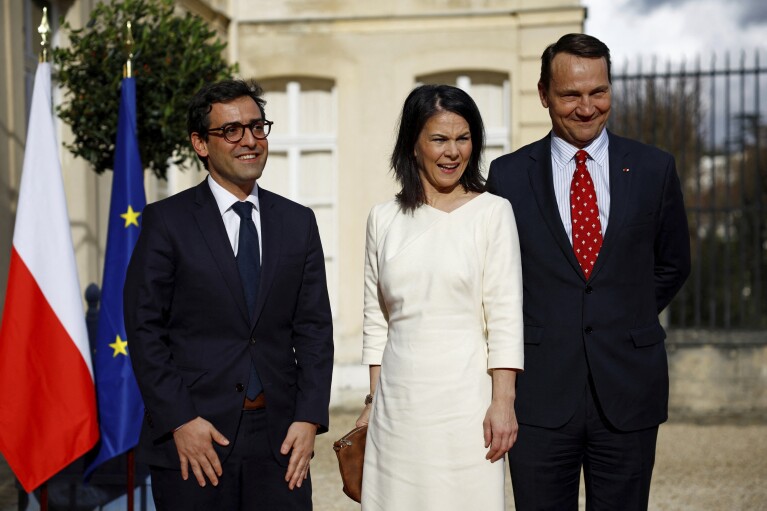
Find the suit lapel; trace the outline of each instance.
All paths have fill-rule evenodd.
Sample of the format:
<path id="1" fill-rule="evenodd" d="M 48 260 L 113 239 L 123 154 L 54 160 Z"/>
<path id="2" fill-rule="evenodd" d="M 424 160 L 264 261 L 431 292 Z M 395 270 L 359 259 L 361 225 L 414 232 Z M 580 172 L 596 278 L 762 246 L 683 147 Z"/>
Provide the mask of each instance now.
<path id="1" fill-rule="evenodd" d="M 630 192 L 633 173 L 631 168 L 629 147 L 625 144 L 622 138 L 614 135 L 608 131 L 609 141 L 609 168 L 610 190 L 610 208 L 607 229 L 604 233 L 602 246 L 592 274 L 592 279 L 596 277 L 600 270 L 604 265 L 615 244 L 615 240 L 624 224 L 627 205 L 630 199 Z"/>
<path id="2" fill-rule="evenodd" d="M 196 207 L 194 216 L 203 237 L 220 271 L 225 282 L 244 318 L 249 322 L 249 316 L 246 304 L 242 285 L 234 254 L 215 199 L 206 180 L 205 180 L 196 187 L 195 199 Z"/>
<path id="3" fill-rule="evenodd" d="M 253 325 L 257 321 L 261 313 L 273 281 L 281 250 L 281 220 L 276 210 L 273 194 L 258 186 L 261 227 L 262 265 L 258 296 L 253 317 Z"/>
<path id="4" fill-rule="evenodd" d="M 551 135 L 547 136 L 536 144 L 530 154 L 532 161 L 528 169 L 528 173 L 532 189 L 541 214 L 563 253 L 575 271 L 583 278 L 583 273 L 574 255 L 572 245 L 567 236 L 558 208 L 554 190 L 551 157 Z"/>

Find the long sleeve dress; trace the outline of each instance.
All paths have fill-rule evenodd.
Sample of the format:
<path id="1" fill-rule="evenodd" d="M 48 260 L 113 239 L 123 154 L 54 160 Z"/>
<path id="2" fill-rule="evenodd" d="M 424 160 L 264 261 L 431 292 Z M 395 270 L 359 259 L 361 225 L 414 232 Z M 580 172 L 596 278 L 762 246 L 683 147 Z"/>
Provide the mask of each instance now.
<path id="1" fill-rule="evenodd" d="M 485 459 L 483 421 L 492 398 L 491 368 L 523 368 L 522 278 L 518 238 L 512 207 L 506 200 L 484 192 L 449 214 L 424 204 L 412 214 L 403 213 L 394 201 L 374 207 L 368 219 L 365 270 L 363 364 L 382 366 L 370 419 L 363 472 L 362 511 L 504 510 L 504 461 L 492 464 Z"/>

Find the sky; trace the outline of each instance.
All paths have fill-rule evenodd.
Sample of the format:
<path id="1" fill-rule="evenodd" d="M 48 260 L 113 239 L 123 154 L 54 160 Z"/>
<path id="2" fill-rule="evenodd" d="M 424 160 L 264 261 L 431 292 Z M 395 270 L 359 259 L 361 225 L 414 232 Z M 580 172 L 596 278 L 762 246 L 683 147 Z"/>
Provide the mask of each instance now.
<path id="1" fill-rule="evenodd" d="M 588 9 L 585 32 L 598 38 L 608 45 L 614 65 L 621 69 L 627 60 L 635 61 L 639 55 L 648 63 L 651 56 L 656 56 L 659 62 L 678 63 L 685 59 L 690 64 L 699 54 L 703 64 L 710 64 L 712 51 L 716 54 L 717 62 L 723 61 L 725 51 L 729 51 L 731 61 L 739 62 L 741 53 L 746 50 L 747 60 L 751 62 L 756 49 L 761 50 L 760 63 L 764 66 L 767 62 L 767 0 L 581 0 Z"/>

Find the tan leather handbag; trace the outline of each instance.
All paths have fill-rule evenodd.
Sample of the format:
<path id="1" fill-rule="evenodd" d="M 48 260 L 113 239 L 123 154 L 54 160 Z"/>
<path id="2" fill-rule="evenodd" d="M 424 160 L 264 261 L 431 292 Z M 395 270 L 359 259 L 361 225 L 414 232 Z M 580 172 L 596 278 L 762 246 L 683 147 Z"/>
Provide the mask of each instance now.
<path id="1" fill-rule="evenodd" d="M 367 430 L 367 424 L 352 430 L 334 443 L 333 448 L 337 455 L 343 486 L 344 493 L 356 502 L 361 502 L 361 494 L 362 478 Z"/>

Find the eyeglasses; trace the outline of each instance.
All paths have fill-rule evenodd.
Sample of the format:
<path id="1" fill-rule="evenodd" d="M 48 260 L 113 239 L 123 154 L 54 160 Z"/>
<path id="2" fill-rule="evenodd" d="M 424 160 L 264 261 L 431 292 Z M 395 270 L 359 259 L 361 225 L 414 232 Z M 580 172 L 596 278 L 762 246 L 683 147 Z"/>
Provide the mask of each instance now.
<path id="1" fill-rule="evenodd" d="M 241 141 L 245 134 L 245 128 L 248 128 L 255 138 L 261 140 L 266 139 L 270 132 L 273 121 L 258 119 L 246 125 L 235 122 L 226 124 L 218 128 L 208 129 L 208 133 L 221 131 L 221 135 L 228 143 L 237 143 Z"/>

